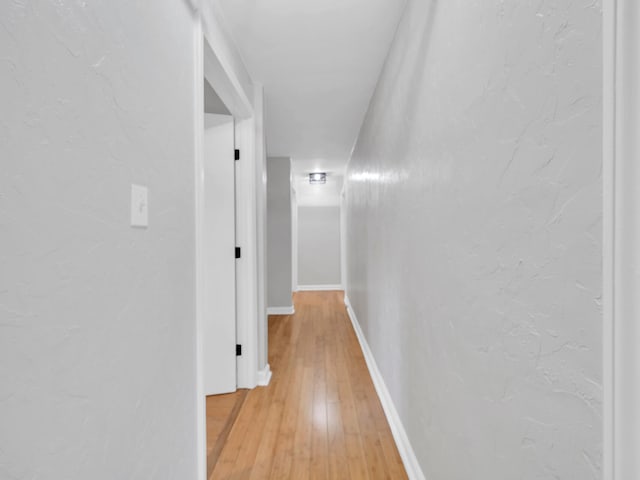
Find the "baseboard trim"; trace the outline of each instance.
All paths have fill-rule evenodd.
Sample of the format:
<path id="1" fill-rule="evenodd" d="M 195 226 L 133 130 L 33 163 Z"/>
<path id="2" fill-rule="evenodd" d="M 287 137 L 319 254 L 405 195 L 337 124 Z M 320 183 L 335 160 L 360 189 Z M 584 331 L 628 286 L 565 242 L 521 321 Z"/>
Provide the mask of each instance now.
<path id="1" fill-rule="evenodd" d="M 294 306 L 289 306 L 287 307 L 268 307 L 267 310 L 267 315 L 293 315 L 295 312 Z"/>
<path id="2" fill-rule="evenodd" d="M 393 435 L 396 444 L 403 462 L 407 475 L 410 480 L 426 480 L 407 435 L 395 406 L 371 351 L 365 338 L 349 299 L 346 293 L 344 299 L 348 314 L 361 347 L 367 366 Z"/>
<path id="3" fill-rule="evenodd" d="M 268 363 L 263 369 L 258 371 L 257 380 L 258 387 L 259 386 L 268 386 L 270 382 L 272 376 L 272 372 Z"/>
<path id="4" fill-rule="evenodd" d="M 333 285 L 298 285 L 297 291 L 339 291 L 343 290 L 343 286 L 339 284 Z"/>

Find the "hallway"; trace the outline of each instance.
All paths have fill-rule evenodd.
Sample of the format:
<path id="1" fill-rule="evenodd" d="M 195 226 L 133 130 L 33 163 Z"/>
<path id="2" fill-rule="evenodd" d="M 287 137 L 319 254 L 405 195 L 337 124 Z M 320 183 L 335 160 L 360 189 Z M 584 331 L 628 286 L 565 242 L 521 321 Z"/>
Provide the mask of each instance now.
<path id="1" fill-rule="evenodd" d="M 481 2 L 424 0 L 186 0 L 126 1 L 0 1 L 0 473 L 0 480 L 398 479 L 432 480 L 640 480 L 640 160 L 640 2 L 631 0 L 490 0 Z"/>
<path id="2" fill-rule="evenodd" d="M 269 321 L 269 359 L 274 373 L 269 387 L 255 389 L 249 392 L 214 468 L 211 479 L 302 479 L 306 478 L 357 479 L 401 479 L 407 477 L 343 302 L 343 292 L 298 292 L 294 296 L 296 314 L 289 316 L 270 316 Z"/>

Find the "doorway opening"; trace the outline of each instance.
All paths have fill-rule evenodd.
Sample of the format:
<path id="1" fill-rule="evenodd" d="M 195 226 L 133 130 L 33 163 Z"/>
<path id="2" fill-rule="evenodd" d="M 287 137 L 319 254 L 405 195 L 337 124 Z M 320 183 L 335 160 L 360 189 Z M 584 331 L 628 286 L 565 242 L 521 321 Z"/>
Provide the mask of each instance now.
<path id="1" fill-rule="evenodd" d="M 236 351 L 236 263 L 235 253 L 236 239 L 235 233 L 236 223 L 235 197 L 234 124 L 233 116 L 207 112 L 205 108 L 203 139 L 203 183 L 202 242 L 203 248 L 200 260 L 202 264 L 204 289 L 203 296 L 203 367 L 205 396 L 234 392 L 237 386 Z"/>
<path id="2" fill-rule="evenodd" d="M 207 479 L 208 459 L 223 428 L 207 432 L 207 398 L 238 395 L 238 389 L 251 389 L 257 385 L 257 353 L 258 333 L 256 317 L 257 312 L 256 245 L 255 163 L 253 159 L 256 141 L 254 112 L 249 89 L 238 80 L 237 73 L 229 61 L 213 26 L 201 22 L 196 42 L 196 93 L 194 114 L 196 129 L 195 147 L 196 261 L 197 352 L 196 356 L 197 378 L 196 408 L 198 473 L 199 480 Z M 218 41 L 211 44 L 210 37 Z"/>
<path id="3" fill-rule="evenodd" d="M 207 477 L 209 478 L 248 390 L 237 390 L 237 369 L 236 260 L 236 185 L 235 124 L 233 116 L 208 81 L 204 77 L 203 174 L 202 180 L 203 200 L 201 221 L 203 284 L 203 307 L 202 340 L 204 391 L 206 398 Z"/>

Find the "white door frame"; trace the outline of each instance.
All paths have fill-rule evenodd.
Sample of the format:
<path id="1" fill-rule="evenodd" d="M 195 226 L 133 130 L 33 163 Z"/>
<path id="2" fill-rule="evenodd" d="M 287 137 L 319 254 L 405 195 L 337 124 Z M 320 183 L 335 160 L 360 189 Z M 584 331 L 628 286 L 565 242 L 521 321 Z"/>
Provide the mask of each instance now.
<path id="1" fill-rule="evenodd" d="M 638 133 L 640 129 L 640 8 L 637 0 L 604 0 L 603 5 L 603 195 L 604 202 L 603 219 L 603 315 L 604 453 L 603 474 L 604 480 L 626 480 L 640 478 L 640 348 L 640 141 Z"/>
<path id="2" fill-rule="evenodd" d="M 291 250 L 292 260 L 292 284 L 291 288 L 293 293 L 298 292 L 298 214 L 297 194 L 295 188 L 295 178 L 293 172 L 293 164 L 291 164 L 291 171 L 290 182 L 291 186 L 290 191 L 291 215 L 291 230 L 292 246 Z"/>
<path id="3" fill-rule="evenodd" d="M 256 181 L 257 237 L 257 310 L 258 340 L 257 349 L 258 376 L 257 381 L 258 385 L 264 386 L 268 385 L 271 376 L 271 372 L 268 360 L 268 327 L 267 304 L 267 230 L 266 226 L 267 220 L 267 160 L 265 127 L 264 90 L 262 84 L 254 83 L 254 104 L 255 132 L 256 136 L 255 143 L 256 152 L 255 156 L 256 162 L 255 175 Z"/>
<path id="4" fill-rule="evenodd" d="M 196 415 L 198 480 L 206 480 L 207 465 L 206 444 L 206 405 L 204 393 L 202 332 L 203 328 L 203 269 L 198 260 L 202 255 L 203 247 L 201 239 L 203 207 L 203 174 L 204 78 L 208 81 L 229 110 L 235 121 L 236 148 L 240 149 L 242 158 L 236 165 L 236 243 L 242 250 L 242 257 L 236 263 L 237 307 L 237 338 L 243 349 L 242 353 L 237 362 L 237 388 L 255 388 L 257 381 L 257 352 L 258 338 L 257 311 L 258 307 L 257 254 L 256 161 L 256 132 L 255 117 L 252 100 L 246 94 L 245 82 L 236 75 L 236 67 L 233 63 L 234 55 L 228 51 L 229 43 L 221 24 L 201 3 L 195 24 L 195 97 L 194 101 L 195 155 L 196 299 Z M 254 85 L 250 85 L 252 94 Z"/>

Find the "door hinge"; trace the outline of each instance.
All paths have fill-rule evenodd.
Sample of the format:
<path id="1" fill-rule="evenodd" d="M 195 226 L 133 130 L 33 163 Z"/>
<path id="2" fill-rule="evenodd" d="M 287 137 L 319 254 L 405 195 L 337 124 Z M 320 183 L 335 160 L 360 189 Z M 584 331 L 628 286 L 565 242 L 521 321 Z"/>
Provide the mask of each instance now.
<path id="1" fill-rule="evenodd" d="M 241 258 L 241 247 L 235 247 L 235 258 L 237 259 Z"/>
<path id="2" fill-rule="evenodd" d="M 242 345 L 238 344 L 236 344 L 236 356 L 241 356 L 242 354 Z"/>
<path id="3" fill-rule="evenodd" d="M 234 157 L 236 161 L 239 160 L 240 160 L 240 151 L 239 149 L 235 149 Z"/>

